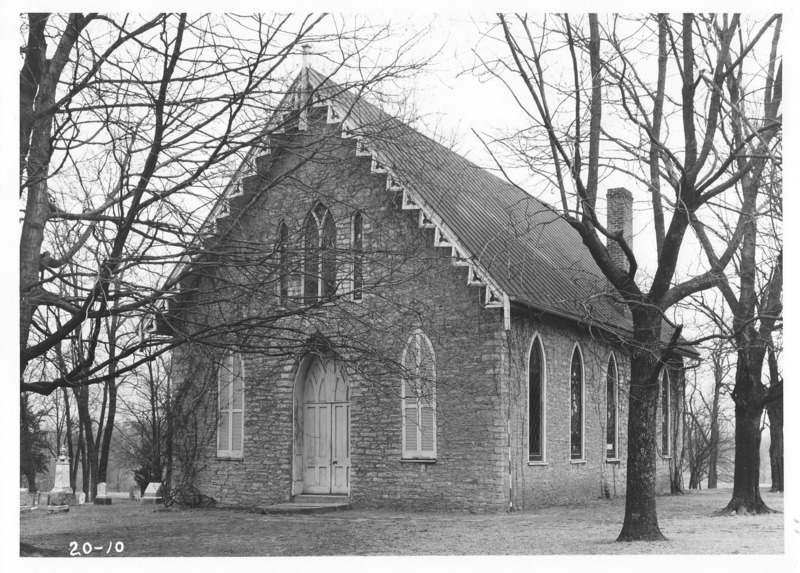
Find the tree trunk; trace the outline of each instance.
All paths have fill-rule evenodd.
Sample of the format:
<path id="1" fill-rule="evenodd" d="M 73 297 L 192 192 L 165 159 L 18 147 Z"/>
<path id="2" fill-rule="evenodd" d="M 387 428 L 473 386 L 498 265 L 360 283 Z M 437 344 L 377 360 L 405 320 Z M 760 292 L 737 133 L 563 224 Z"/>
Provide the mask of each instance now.
<path id="1" fill-rule="evenodd" d="M 98 467 L 97 450 L 95 446 L 91 418 L 88 407 L 89 387 L 83 386 L 74 389 L 75 396 L 78 406 L 79 419 L 83 429 L 84 437 L 84 453 L 88 468 L 89 485 L 87 489 L 87 482 L 86 484 L 87 472 L 84 472 L 84 489 L 88 499 L 94 499 L 96 495 L 98 479 Z"/>
<path id="2" fill-rule="evenodd" d="M 783 457 L 783 448 L 784 444 L 783 429 L 783 399 L 781 398 L 772 402 L 767 406 L 770 428 L 770 459 L 772 484 L 770 492 L 784 492 Z"/>
<path id="3" fill-rule="evenodd" d="M 771 511 L 763 501 L 760 495 L 759 482 L 760 451 L 761 435 L 760 412 L 755 415 L 746 408 L 737 404 L 735 409 L 736 419 L 734 489 L 731 501 L 722 512 L 734 512 L 738 514 L 757 513 L 770 513 Z"/>
<path id="4" fill-rule="evenodd" d="M 83 429 L 82 426 L 79 438 L 79 455 L 81 462 L 80 464 L 82 480 L 82 491 L 86 494 L 86 500 L 93 500 L 93 498 L 90 494 L 90 487 L 89 470 L 86 453 L 86 446 L 83 433 Z"/>
<path id="5" fill-rule="evenodd" d="M 116 383 L 116 379 L 111 379 L 106 383 L 108 388 L 109 396 L 108 411 L 104 426 L 103 438 L 99 457 L 98 476 L 99 482 L 107 482 L 107 469 L 113 428 L 114 428 L 117 392 Z"/>
<path id="6" fill-rule="evenodd" d="M 719 448 L 719 400 L 721 384 L 718 381 L 715 385 L 715 390 L 712 405 L 710 428 L 709 451 L 708 483 L 706 488 L 711 489 L 717 488 L 717 482 L 718 476 L 717 467 Z"/>
<path id="7" fill-rule="evenodd" d="M 754 387 L 753 380 L 744 380 L 744 377 L 749 377 L 749 366 L 747 362 L 747 353 L 740 350 L 737 362 L 737 375 L 736 388 L 742 392 L 735 395 L 735 441 L 734 486 L 732 499 L 722 512 L 741 514 L 754 513 L 759 514 L 773 512 L 760 497 L 759 480 L 761 432 L 761 417 L 763 408 L 760 404 L 760 398 Z"/>
<path id="8" fill-rule="evenodd" d="M 658 525 L 656 506 L 656 446 L 657 406 L 659 391 L 659 367 L 657 350 L 659 345 L 661 315 L 652 313 L 645 319 L 635 317 L 635 340 L 645 339 L 645 345 L 639 345 L 632 357 L 631 368 L 631 381 L 629 395 L 627 482 L 626 504 L 624 523 L 617 541 L 645 541 L 666 540 Z"/>
<path id="9" fill-rule="evenodd" d="M 26 68 L 21 75 L 21 115 L 20 134 L 21 150 L 27 150 L 26 175 L 26 207 L 20 233 L 20 265 L 19 269 L 20 301 L 20 317 L 19 332 L 22 372 L 27 365 L 28 359 L 26 352 L 30 328 L 36 305 L 35 299 L 41 289 L 38 285 L 45 227 L 49 212 L 49 198 L 48 179 L 52 148 L 51 139 L 54 114 L 53 109 L 63 70 L 70 60 L 70 55 L 86 20 L 79 14 L 70 14 L 67 27 L 50 59 L 46 59 L 46 15 L 30 16 L 30 34 L 26 48 L 33 51 L 30 60 L 26 57 Z M 28 69 L 28 63 L 33 63 L 34 58 L 37 62 L 33 69 Z"/>
<path id="10" fill-rule="evenodd" d="M 66 388 L 62 388 L 65 408 L 64 410 L 65 422 L 65 435 L 64 439 L 67 449 L 67 455 L 71 465 L 69 475 L 71 489 L 76 493 L 78 454 L 73 444 L 73 429 L 70 409 L 69 396 L 68 392 Z"/>
<path id="11" fill-rule="evenodd" d="M 26 468 L 25 473 L 26 479 L 28 483 L 28 491 L 32 493 L 37 491 L 36 478 L 36 472 L 32 471 L 28 468 Z"/>
<path id="12" fill-rule="evenodd" d="M 671 403 L 677 405 L 669 415 L 672 421 L 671 427 L 672 455 L 669 462 L 670 476 L 670 490 L 672 494 L 682 494 L 684 489 L 683 480 L 683 462 L 684 452 L 682 436 L 682 429 L 685 389 L 685 381 L 683 373 L 683 363 L 675 363 L 672 372 L 674 376 L 670 379 L 674 382 L 669 390 L 672 394 Z"/>
<path id="13" fill-rule="evenodd" d="M 117 324 L 117 316 L 113 316 L 108 323 L 108 338 L 109 358 L 108 374 L 112 376 L 106 383 L 108 394 L 108 410 L 105 422 L 101 421 L 104 425 L 105 429 L 103 435 L 99 458 L 98 478 L 100 482 L 107 482 L 107 470 L 112 434 L 114 429 L 117 395 L 117 391 L 115 374 L 116 368 L 116 346 Z"/>

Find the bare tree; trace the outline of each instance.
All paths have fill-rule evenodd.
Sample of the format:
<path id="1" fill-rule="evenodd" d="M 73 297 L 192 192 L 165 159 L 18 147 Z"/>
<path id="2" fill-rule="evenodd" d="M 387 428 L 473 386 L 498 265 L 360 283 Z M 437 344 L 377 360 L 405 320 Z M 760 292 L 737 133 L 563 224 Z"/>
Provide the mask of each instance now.
<path id="1" fill-rule="evenodd" d="M 766 405 L 769 420 L 770 438 L 770 447 L 771 487 L 770 492 L 785 492 L 784 477 L 784 468 L 783 451 L 784 447 L 783 424 L 783 396 L 781 391 L 780 395 Z M 773 345 L 768 350 L 770 389 L 776 388 L 784 383 L 778 365 L 777 352 Z"/>
<path id="2" fill-rule="evenodd" d="M 159 356 L 126 377 L 126 386 L 128 390 L 121 402 L 121 427 L 119 439 L 124 453 L 125 464 L 133 471 L 134 479 L 142 492 L 150 482 L 167 482 L 170 460 L 172 411 L 171 407 L 170 362 L 165 356 Z"/>
<path id="3" fill-rule="evenodd" d="M 357 19 L 332 19 L 325 16 L 259 15 L 248 16 L 163 14 L 148 18 L 94 14 L 28 14 L 23 65 L 20 74 L 21 112 L 20 196 L 25 205 L 20 242 L 20 344 L 21 390 L 47 394 L 60 387 L 79 387 L 112 380 L 186 340 L 136 337 L 134 328 L 146 316 L 162 316 L 166 310 L 165 296 L 181 277 L 169 274 L 177 263 L 201 256 L 204 245 L 194 239 L 232 174 L 239 181 L 248 171 L 235 168 L 246 154 L 297 117 L 276 115 L 276 105 L 284 99 L 293 74 L 292 65 L 302 43 L 313 42 L 335 70 L 353 68 L 351 87 L 359 89 L 417 70 L 417 63 L 403 63 L 413 37 L 392 54 L 384 53 L 386 65 L 365 59 L 364 48 L 388 36 L 388 28 Z M 33 361 L 53 362 L 61 344 L 69 344 L 77 353 L 74 361 L 64 361 L 51 377 L 34 379 L 26 374 Z M 121 317 L 117 344 L 108 343 L 103 323 L 115 316 Z M 146 347 L 158 348 L 158 352 L 141 352 Z"/>
<path id="4" fill-rule="evenodd" d="M 779 16 L 743 25 L 740 16 L 684 14 L 678 21 L 665 14 L 628 18 L 614 15 L 603 20 L 592 14 L 575 22 L 568 16 L 546 16 L 539 25 L 529 16 L 499 17 L 499 36 L 510 56 L 500 62 L 486 62 L 485 68 L 508 83 L 531 123 L 505 146 L 525 154 L 525 161 L 552 182 L 560 198 L 560 212 L 578 233 L 600 269 L 633 316 L 633 345 L 628 427 L 628 465 L 625 519 L 618 541 L 663 539 L 657 520 L 655 493 L 657 407 L 660 370 L 680 343 L 682 327 L 678 326 L 664 339 L 667 310 L 691 294 L 719 285 L 752 216 L 747 204 L 741 205 L 733 237 L 724 252 L 695 274 L 680 270 L 679 257 L 689 226 L 715 209 L 715 201 L 772 158 L 773 142 L 781 127 L 780 89 L 771 90 L 764 118 L 733 141 L 726 140 L 726 130 L 741 109 L 725 95 L 731 78 L 763 74 L 775 61 L 775 53 L 764 55 L 760 41 L 767 30 L 781 26 Z M 623 234 L 608 232 L 597 216 L 598 190 L 605 174 L 617 172 L 637 181 L 646 189 L 656 237 L 655 267 L 647 277 Z M 554 60 L 569 67 L 566 79 L 560 80 L 549 64 Z M 608 252 L 612 244 L 625 254 L 626 264 L 617 264 Z M 506 80 L 506 70 L 518 79 Z"/>
<path id="5" fill-rule="evenodd" d="M 48 472 L 49 461 L 47 433 L 43 423 L 47 411 L 38 404 L 33 404 L 29 396 L 23 395 L 20 398 L 20 466 L 21 474 L 26 478 L 29 492 L 37 491 L 36 474 Z"/>
<path id="6" fill-rule="evenodd" d="M 782 316 L 783 258 L 781 229 L 782 207 L 781 138 L 779 133 L 768 139 L 759 134 L 769 125 L 780 121 L 780 107 L 782 99 L 782 62 L 778 56 L 782 20 L 778 15 L 775 19 L 767 64 L 763 76 L 749 80 L 740 73 L 726 76 L 725 88 L 731 106 L 730 129 L 726 134 L 726 145 L 743 150 L 733 160 L 742 175 L 737 184 L 739 208 L 743 221 L 732 233 L 724 224 L 711 232 L 696 217 L 691 222 L 711 265 L 717 264 L 719 249 L 735 247 L 736 277 L 723 276 L 718 287 L 733 315 L 729 332 L 737 348 L 736 381 L 731 395 L 736 407 L 736 456 L 732 499 L 721 513 L 771 512 L 760 496 L 759 483 L 761 424 L 764 407 L 773 401 L 782 399 L 782 384 L 776 377 L 769 387 L 762 382 L 762 373 L 774 331 L 780 328 Z M 755 83 L 763 79 L 763 88 Z M 724 246 L 718 246 L 720 238 Z"/>
<path id="7" fill-rule="evenodd" d="M 702 376 L 696 376 L 685 399 L 686 404 L 685 411 L 684 437 L 685 451 L 683 468 L 689 471 L 689 489 L 701 489 L 703 478 L 707 478 L 707 489 L 715 489 L 720 475 L 728 482 L 732 477 L 733 455 L 734 446 L 731 417 L 721 400 L 730 393 L 732 382 L 730 378 L 734 368 L 731 357 L 735 353 L 728 338 L 722 337 L 713 339 L 704 348 L 703 354 L 708 357 L 706 368 L 700 367 Z M 710 379 L 710 386 L 705 383 Z"/>

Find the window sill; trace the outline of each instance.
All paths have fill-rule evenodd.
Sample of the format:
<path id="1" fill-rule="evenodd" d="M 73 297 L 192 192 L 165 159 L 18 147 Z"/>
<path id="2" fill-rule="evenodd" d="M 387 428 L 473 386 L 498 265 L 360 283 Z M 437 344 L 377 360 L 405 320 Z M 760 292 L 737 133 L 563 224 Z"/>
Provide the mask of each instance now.
<path id="1" fill-rule="evenodd" d="M 422 459 L 424 458 L 401 458 L 400 461 L 402 463 L 418 463 L 429 464 L 436 463 L 437 460 L 434 458 Z"/>
<path id="2" fill-rule="evenodd" d="M 663 459 L 667 460 L 672 459 L 672 455 L 670 454 L 666 455 L 662 454 L 660 454 L 660 457 Z"/>
<path id="3" fill-rule="evenodd" d="M 243 456 L 217 455 L 214 459 L 218 461 L 222 461 L 241 462 L 243 461 Z"/>
<path id="4" fill-rule="evenodd" d="M 571 464 L 575 464 L 579 465 L 588 463 L 586 459 L 571 459 L 570 462 Z"/>
<path id="5" fill-rule="evenodd" d="M 527 465 L 530 466 L 549 466 L 548 462 L 544 461 L 528 461 Z"/>
<path id="6" fill-rule="evenodd" d="M 617 458 L 608 458 L 605 460 L 607 464 L 619 464 L 621 463 L 621 459 Z"/>

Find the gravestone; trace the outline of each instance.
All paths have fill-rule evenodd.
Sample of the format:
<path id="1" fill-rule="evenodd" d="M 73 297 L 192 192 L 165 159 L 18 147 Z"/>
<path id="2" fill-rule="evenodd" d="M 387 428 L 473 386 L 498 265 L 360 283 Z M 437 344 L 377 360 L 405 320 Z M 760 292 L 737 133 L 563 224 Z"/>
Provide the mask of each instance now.
<path id="1" fill-rule="evenodd" d="M 162 503 L 163 499 L 163 485 L 159 482 L 151 482 L 145 491 L 144 495 L 141 500 L 141 504 L 158 504 Z"/>
<path id="2" fill-rule="evenodd" d="M 63 505 L 47 505 L 47 511 L 49 514 L 58 513 L 62 513 L 69 512 L 70 506 L 67 504 Z"/>
<path id="3" fill-rule="evenodd" d="M 135 486 L 131 486 L 129 494 L 132 501 L 140 501 L 141 499 L 141 491 L 138 485 L 133 485 Z"/>
<path id="4" fill-rule="evenodd" d="M 96 505 L 110 505 L 112 502 L 111 498 L 107 496 L 107 485 L 105 482 L 97 483 L 97 495 L 95 496 L 94 503 Z"/>
<path id="5" fill-rule="evenodd" d="M 85 493 L 83 492 L 79 492 L 75 494 L 76 500 L 78 505 L 84 505 L 85 503 Z"/>
<path id="6" fill-rule="evenodd" d="M 32 505 L 32 501 L 31 496 L 27 488 L 20 488 L 20 511 L 25 511 L 30 510 Z"/>
<path id="7" fill-rule="evenodd" d="M 60 455 L 56 463 L 54 487 L 51 491 L 52 492 L 74 493 L 70 485 L 70 465 L 63 447 L 60 452 Z"/>
<path id="8" fill-rule="evenodd" d="M 48 510 L 51 514 L 50 508 L 56 506 L 68 506 L 75 501 L 72 488 L 70 486 L 69 475 L 70 477 L 70 464 L 67 458 L 66 453 L 62 447 L 59 457 L 56 463 L 54 488 L 49 493 L 47 502 Z"/>

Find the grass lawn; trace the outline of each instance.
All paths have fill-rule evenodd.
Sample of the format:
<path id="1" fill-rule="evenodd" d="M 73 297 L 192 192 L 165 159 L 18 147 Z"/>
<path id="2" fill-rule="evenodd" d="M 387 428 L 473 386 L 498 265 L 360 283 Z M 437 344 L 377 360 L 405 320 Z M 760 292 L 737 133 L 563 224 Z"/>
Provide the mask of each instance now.
<path id="1" fill-rule="evenodd" d="M 312 515 L 265 515 L 239 510 L 213 509 L 159 509 L 117 499 L 112 506 L 73 506 L 68 513 L 48 515 L 42 509 L 20 514 L 21 555 L 69 556 L 72 541 L 80 552 L 85 542 L 103 550 L 92 550 L 91 556 L 303 556 L 358 555 L 560 555 L 613 554 L 778 554 L 784 551 L 784 513 L 747 517 L 711 516 L 730 499 L 731 489 L 721 489 L 658 498 L 659 522 L 668 542 L 614 543 L 624 516 L 624 499 L 598 500 L 587 503 L 500 514 L 428 513 L 358 510 Z M 783 495 L 761 493 L 769 507 L 783 512 Z M 124 543 L 121 554 L 113 548 L 106 554 L 109 543 Z"/>

